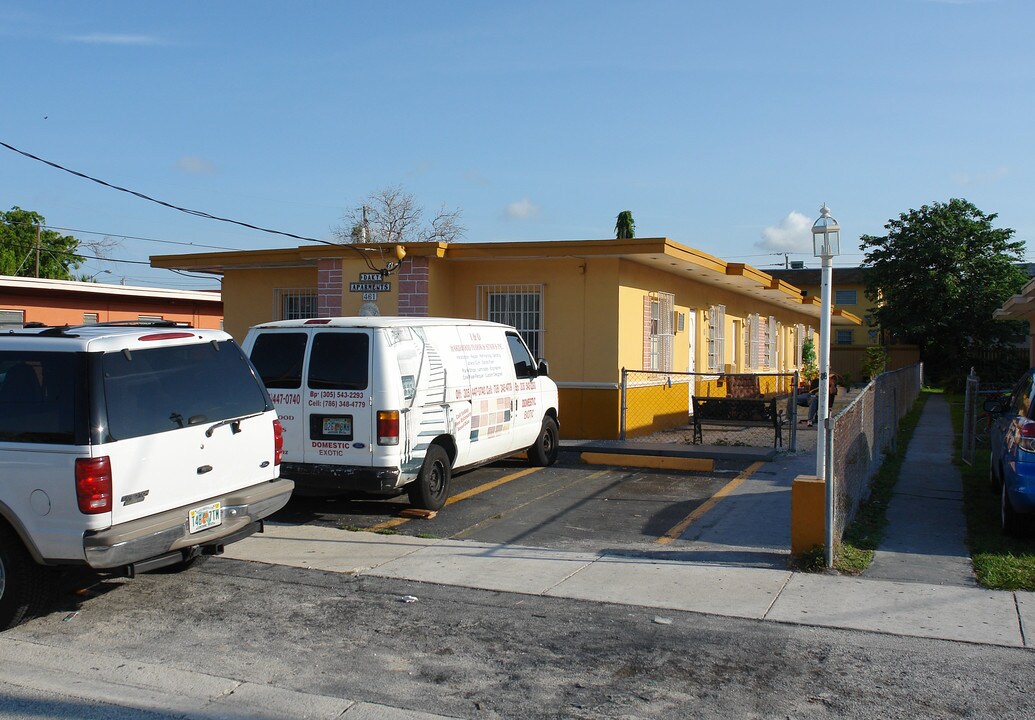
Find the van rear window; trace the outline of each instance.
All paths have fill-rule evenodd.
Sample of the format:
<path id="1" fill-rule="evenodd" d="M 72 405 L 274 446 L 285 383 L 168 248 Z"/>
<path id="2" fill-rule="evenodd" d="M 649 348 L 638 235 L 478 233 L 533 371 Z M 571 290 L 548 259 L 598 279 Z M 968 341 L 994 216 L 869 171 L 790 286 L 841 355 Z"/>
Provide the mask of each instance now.
<path id="1" fill-rule="evenodd" d="M 76 444 L 85 441 L 87 429 L 84 388 L 83 354 L 25 351 L 0 352 L 0 441 L 57 444 Z"/>
<path id="2" fill-rule="evenodd" d="M 326 332 L 315 334 L 310 360 L 308 387 L 312 389 L 344 389 L 360 390 L 368 388 L 369 348 L 369 337 L 366 333 Z"/>
<path id="3" fill-rule="evenodd" d="M 250 358 L 266 387 L 270 389 L 301 389 L 303 362 L 307 337 L 307 333 L 285 333 L 277 332 L 258 335 L 252 348 Z"/>
<path id="4" fill-rule="evenodd" d="M 246 357 L 234 342 L 223 341 L 108 353 L 101 359 L 109 434 L 114 439 L 124 439 L 260 413 L 269 408 L 267 395 L 255 377 Z"/>

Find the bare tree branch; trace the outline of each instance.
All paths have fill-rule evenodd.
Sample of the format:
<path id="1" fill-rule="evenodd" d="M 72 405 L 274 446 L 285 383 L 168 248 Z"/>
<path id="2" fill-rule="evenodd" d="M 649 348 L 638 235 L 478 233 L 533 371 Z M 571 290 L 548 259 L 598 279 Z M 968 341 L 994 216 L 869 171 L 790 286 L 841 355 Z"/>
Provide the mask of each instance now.
<path id="1" fill-rule="evenodd" d="M 423 208 L 418 205 L 413 195 L 403 190 L 402 186 L 393 186 L 371 193 L 360 207 L 347 211 L 343 216 L 343 224 L 332 230 L 340 243 L 364 243 L 404 244 L 408 242 L 429 241 L 455 242 L 462 238 L 465 229 L 458 223 L 462 212 L 458 209 L 446 212 L 445 205 L 428 226 L 422 224 Z"/>

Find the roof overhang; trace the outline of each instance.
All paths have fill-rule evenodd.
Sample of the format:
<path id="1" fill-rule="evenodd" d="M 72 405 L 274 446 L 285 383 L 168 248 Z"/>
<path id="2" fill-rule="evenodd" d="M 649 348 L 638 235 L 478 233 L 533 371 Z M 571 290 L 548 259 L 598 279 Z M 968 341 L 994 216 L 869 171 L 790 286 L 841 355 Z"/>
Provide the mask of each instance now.
<path id="1" fill-rule="evenodd" d="M 762 303 L 820 319 L 821 308 L 817 299 L 803 295 L 799 288 L 744 263 L 729 263 L 701 251 L 663 237 L 620 240 L 564 240 L 478 243 L 413 243 L 405 245 L 407 256 L 438 257 L 449 261 L 516 260 L 537 261 L 568 258 L 616 258 L 651 267 L 666 273 L 755 298 Z M 362 245 L 316 245 L 285 249 L 151 256 L 153 267 L 220 274 L 231 270 L 268 268 L 313 267 L 326 258 L 346 259 L 362 257 L 381 267 L 394 256 L 385 245 L 366 244 Z M 831 322 L 836 325 L 863 325 L 863 320 L 849 313 L 833 308 Z"/>
<path id="2" fill-rule="evenodd" d="M 153 299 L 158 300 L 221 303 L 221 295 L 219 291 L 180 290 L 174 289 L 106 284 L 102 283 L 8 276 L 0 276 L 0 292 L 8 292 L 25 295 L 56 294 L 75 294 L 80 295 Z"/>
<path id="3" fill-rule="evenodd" d="M 1019 294 L 1011 296 L 1001 307 L 993 312 L 993 318 L 999 320 L 1035 320 L 1035 278 L 1024 285 Z"/>

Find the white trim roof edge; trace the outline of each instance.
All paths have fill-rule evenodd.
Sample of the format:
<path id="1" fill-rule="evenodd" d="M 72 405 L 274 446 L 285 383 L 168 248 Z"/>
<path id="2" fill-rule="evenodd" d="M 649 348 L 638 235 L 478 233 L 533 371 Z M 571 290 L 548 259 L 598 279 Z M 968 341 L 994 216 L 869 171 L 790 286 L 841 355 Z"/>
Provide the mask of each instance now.
<path id="1" fill-rule="evenodd" d="M 29 289 L 56 292 L 72 292 L 114 296 L 175 300 L 186 300 L 204 302 L 221 302 L 221 291 L 203 291 L 106 284 L 102 283 L 8 276 L 0 275 L 0 291 L 7 289 Z"/>

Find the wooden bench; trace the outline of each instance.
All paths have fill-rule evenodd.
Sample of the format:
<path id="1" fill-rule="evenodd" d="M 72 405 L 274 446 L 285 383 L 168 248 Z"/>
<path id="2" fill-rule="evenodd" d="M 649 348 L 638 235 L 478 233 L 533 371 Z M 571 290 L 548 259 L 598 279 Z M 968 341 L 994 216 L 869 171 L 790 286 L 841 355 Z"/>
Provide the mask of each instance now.
<path id="1" fill-rule="evenodd" d="M 788 422 L 781 406 L 784 398 L 779 396 L 765 397 L 700 397 L 694 396 L 692 400 L 693 414 L 693 443 L 698 444 L 703 442 L 702 426 L 772 427 L 774 434 L 774 448 L 782 445 L 782 427 Z"/>

